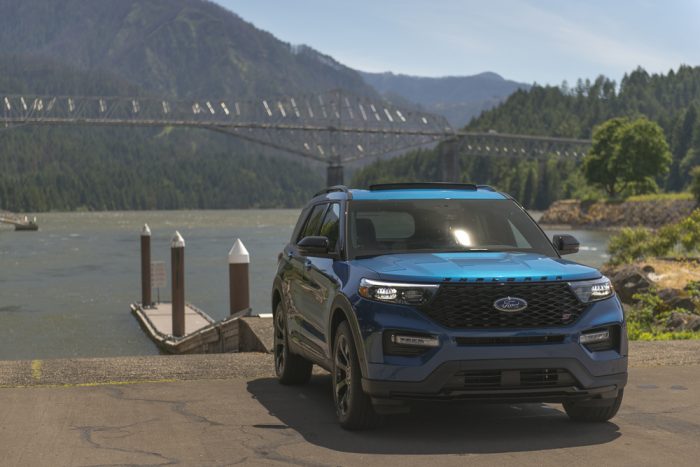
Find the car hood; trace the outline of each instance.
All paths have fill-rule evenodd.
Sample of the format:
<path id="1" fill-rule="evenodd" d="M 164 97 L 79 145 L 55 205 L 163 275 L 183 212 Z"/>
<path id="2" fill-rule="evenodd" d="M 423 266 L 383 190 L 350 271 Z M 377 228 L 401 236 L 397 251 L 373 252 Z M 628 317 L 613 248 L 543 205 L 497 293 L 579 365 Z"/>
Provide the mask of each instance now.
<path id="1" fill-rule="evenodd" d="M 537 254 L 516 252 L 511 253 L 499 252 L 464 252 L 462 253 L 425 253 L 385 255 L 362 259 L 352 260 L 355 264 L 373 271 L 383 280 L 414 282 L 471 281 L 551 281 L 595 279 L 601 276 L 600 272 L 596 269 L 563 259 L 549 257 Z"/>

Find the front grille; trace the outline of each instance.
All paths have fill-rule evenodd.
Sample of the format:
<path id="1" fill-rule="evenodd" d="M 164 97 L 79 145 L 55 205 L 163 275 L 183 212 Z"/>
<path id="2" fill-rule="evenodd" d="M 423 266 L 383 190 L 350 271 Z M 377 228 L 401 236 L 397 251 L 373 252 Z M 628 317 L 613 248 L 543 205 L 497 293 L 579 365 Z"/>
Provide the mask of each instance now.
<path id="1" fill-rule="evenodd" d="M 426 315 L 441 325 L 451 328 L 523 328 L 564 326 L 576 322 L 587 306 L 581 303 L 570 289 L 567 283 L 541 283 L 519 284 L 503 283 L 485 284 L 442 284 L 432 302 L 421 309 Z M 507 297 L 516 297 L 526 300 L 529 305 L 524 310 L 516 312 L 503 312 L 494 308 L 494 301 Z"/>
<path id="2" fill-rule="evenodd" d="M 547 368 L 545 369 L 507 370 L 469 370 L 456 373 L 448 387 L 449 389 L 485 390 L 514 389 L 527 389 L 569 387 L 577 384 L 573 376 L 566 369 Z"/>

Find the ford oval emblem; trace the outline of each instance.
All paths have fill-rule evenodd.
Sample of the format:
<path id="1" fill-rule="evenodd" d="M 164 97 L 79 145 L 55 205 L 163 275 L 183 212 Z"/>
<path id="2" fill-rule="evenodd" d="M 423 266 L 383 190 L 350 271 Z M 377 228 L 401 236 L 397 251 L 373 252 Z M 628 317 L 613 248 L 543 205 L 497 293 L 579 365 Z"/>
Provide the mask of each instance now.
<path id="1" fill-rule="evenodd" d="M 526 300 L 515 297 L 504 297 L 506 298 L 501 298 L 495 301 L 493 305 L 496 310 L 503 312 L 519 312 L 527 308 L 528 305 Z"/>

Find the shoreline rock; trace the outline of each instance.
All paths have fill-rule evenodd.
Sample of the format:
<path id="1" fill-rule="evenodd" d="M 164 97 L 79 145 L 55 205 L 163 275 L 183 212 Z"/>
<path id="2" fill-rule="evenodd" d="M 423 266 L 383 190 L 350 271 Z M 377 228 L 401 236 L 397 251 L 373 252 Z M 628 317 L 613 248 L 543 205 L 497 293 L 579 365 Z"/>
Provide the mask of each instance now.
<path id="1" fill-rule="evenodd" d="M 556 201 L 541 216 L 539 223 L 545 225 L 566 225 L 579 228 L 603 228 L 642 227 L 657 228 L 669 223 L 676 222 L 690 215 L 696 205 L 695 199 L 664 199 L 637 201 L 627 201 L 616 203 L 602 201 L 594 202 L 585 202 L 571 199 Z"/>
<path id="2" fill-rule="evenodd" d="M 685 331 L 696 332 L 700 331 L 700 297 L 697 290 L 700 285 L 700 265 L 695 262 L 677 261 L 656 258 L 652 260 L 617 266 L 607 266 L 603 268 L 602 272 L 609 277 L 620 300 L 624 304 L 625 312 L 628 316 L 636 311 L 640 304 L 635 296 L 637 294 L 653 293 L 660 300 L 654 307 L 652 311 L 653 318 L 668 331 Z"/>

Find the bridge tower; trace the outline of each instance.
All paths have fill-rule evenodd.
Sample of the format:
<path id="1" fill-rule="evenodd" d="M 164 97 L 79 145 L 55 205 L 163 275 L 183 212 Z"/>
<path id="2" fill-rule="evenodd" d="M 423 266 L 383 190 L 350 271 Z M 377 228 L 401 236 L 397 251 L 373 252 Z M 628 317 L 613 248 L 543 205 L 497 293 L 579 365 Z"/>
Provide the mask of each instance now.
<path id="1" fill-rule="evenodd" d="M 456 145 L 453 144 L 449 145 L 445 145 L 446 151 L 439 156 L 442 174 L 442 180 L 446 182 L 459 182 L 461 171 L 458 153 L 457 155 Z"/>
<path id="2" fill-rule="evenodd" d="M 326 185 L 329 187 L 344 184 L 344 169 L 343 165 L 339 162 L 334 162 L 327 166 L 327 179 Z"/>

